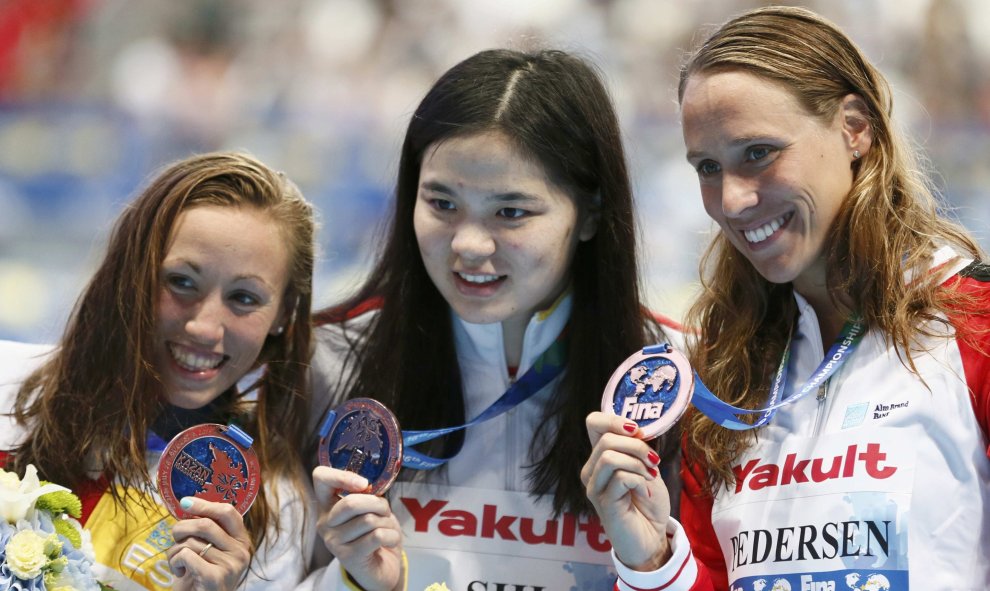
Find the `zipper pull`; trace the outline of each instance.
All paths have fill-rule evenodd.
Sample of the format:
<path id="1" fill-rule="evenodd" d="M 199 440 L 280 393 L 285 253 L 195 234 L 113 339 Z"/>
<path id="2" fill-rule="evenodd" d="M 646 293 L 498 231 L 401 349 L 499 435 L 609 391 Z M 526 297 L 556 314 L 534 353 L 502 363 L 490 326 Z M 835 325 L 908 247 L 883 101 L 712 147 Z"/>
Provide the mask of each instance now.
<path id="1" fill-rule="evenodd" d="M 818 391 L 816 397 L 817 401 L 820 402 L 824 401 L 827 395 L 828 391 L 828 386 L 831 378 L 827 379 L 818 387 Z"/>

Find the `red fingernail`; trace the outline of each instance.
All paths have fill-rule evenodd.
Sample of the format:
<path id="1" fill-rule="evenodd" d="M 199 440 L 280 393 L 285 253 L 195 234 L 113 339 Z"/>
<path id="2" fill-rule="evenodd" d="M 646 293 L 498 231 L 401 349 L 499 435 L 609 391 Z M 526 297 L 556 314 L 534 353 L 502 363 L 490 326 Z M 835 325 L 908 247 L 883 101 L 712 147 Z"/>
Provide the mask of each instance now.
<path id="1" fill-rule="evenodd" d="M 655 468 L 649 467 L 651 468 L 647 468 L 648 472 L 655 478 L 658 476 L 658 472 Z"/>
<path id="2" fill-rule="evenodd" d="M 623 429 L 627 432 L 629 433 L 633 433 L 637 430 L 638 426 L 637 424 L 633 423 L 627 423 L 623 425 Z"/>
<path id="3" fill-rule="evenodd" d="M 660 457 L 656 452 L 650 451 L 648 455 L 648 460 L 653 464 L 659 464 L 660 460 Z"/>

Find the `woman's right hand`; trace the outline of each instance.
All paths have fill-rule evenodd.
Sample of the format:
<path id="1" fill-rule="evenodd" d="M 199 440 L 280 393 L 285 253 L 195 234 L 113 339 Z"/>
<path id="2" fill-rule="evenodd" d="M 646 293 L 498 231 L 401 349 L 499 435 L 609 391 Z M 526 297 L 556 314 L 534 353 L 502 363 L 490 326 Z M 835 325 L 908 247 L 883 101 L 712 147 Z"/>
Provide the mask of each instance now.
<path id="1" fill-rule="evenodd" d="M 631 569 L 644 572 L 655 570 L 666 563 L 671 555 L 666 529 L 670 514 L 670 502 L 668 490 L 658 474 L 659 456 L 642 438 L 642 434 L 636 423 L 615 415 L 593 412 L 585 420 L 593 451 L 581 472 L 582 483 L 619 560 Z"/>
<path id="2" fill-rule="evenodd" d="M 368 480 L 357 474 L 320 465 L 313 472 L 313 482 L 320 513 L 316 527 L 327 548 L 336 558 L 354 581 L 367 591 L 389 591 L 402 588 L 405 575 L 403 568 L 401 528 L 385 498 L 365 493 L 369 488 Z M 348 492 L 346 496 L 339 496 L 341 491 Z"/>

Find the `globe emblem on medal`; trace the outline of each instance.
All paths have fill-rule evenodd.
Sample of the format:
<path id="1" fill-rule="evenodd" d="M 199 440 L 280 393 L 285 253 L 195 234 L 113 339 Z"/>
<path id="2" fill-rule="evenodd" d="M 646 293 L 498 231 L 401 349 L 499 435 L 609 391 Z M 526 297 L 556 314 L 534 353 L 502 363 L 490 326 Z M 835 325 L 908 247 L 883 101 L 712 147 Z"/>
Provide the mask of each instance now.
<path id="1" fill-rule="evenodd" d="M 668 345 L 647 348 L 631 356 L 613 373 L 602 399 L 602 412 L 613 414 L 636 422 L 647 439 L 656 437 L 670 429 L 687 408 L 693 389 L 693 373 L 686 358 Z"/>

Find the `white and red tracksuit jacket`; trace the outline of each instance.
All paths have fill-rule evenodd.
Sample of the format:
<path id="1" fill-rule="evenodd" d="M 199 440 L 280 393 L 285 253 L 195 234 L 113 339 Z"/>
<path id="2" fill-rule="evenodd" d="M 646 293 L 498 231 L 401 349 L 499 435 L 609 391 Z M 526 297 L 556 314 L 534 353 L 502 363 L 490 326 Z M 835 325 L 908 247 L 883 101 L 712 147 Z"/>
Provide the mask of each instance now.
<path id="1" fill-rule="evenodd" d="M 463 448 L 442 472 L 405 472 L 389 491 L 390 504 L 403 530 L 403 548 L 408 560 L 407 590 L 418 591 L 440 581 L 453 591 L 530 591 L 568 589 L 576 591 L 598 591 L 610 587 L 616 576 L 611 566 L 610 545 L 595 517 L 566 514 L 555 517 L 547 499 L 529 494 L 528 468 L 542 448 L 535 435 L 559 378 L 504 415 L 468 428 Z M 501 324 L 470 324 L 454 316 L 453 329 L 464 394 L 465 416 L 475 417 L 502 395 L 511 383 L 504 354 Z M 339 328 L 329 325 L 316 329 L 312 375 L 314 392 L 314 427 L 324 409 L 338 403 L 330 397 L 342 395 L 333 384 L 347 372 L 348 346 L 339 336 Z M 560 334 L 570 317 L 571 297 L 566 294 L 549 308 L 534 315 L 526 329 L 521 361 L 517 375 L 523 375 L 540 355 Z M 326 557 L 298 590 L 359 589 L 336 563 Z M 658 317 L 676 345 L 681 340 L 674 323 Z M 371 321 L 370 315 L 352 319 L 356 324 Z M 567 425 L 573 429 L 584 429 L 584 425 Z"/>
<path id="2" fill-rule="evenodd" d="M 812 394 L 778 411 L 770 424 L 757 432 L 755 444 L 734 464 L 735 485 L 711 495 L 705 483 L 704 467 L 685 464 L 680 524 L 672 520 L 668 528 L 675 555 L 663 568 L 650 573 L 634 572 L 617 562 L 617 590 L 815 590 L 990 589 L 990 458 L 988 450 L 990 399 L 990 266 L 960 260 L 945 269 L 948 284 L 975 298 L 982 314 L 950 315 L 946 338 L 926 338 L 924 350 L 912 354 L 919 374 L 911 373 L 882 335 L 869 331 L 842 368 L 832 377 L 822 400 Z M 788 376 L 788 384 L 802 384 L 825 357 L 817 319 L 809 304 L 798 296 L 800 313 Z"/>

